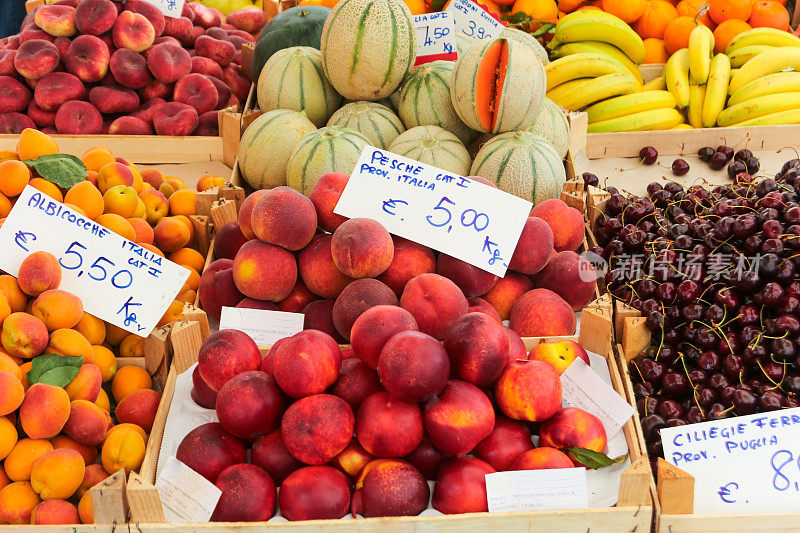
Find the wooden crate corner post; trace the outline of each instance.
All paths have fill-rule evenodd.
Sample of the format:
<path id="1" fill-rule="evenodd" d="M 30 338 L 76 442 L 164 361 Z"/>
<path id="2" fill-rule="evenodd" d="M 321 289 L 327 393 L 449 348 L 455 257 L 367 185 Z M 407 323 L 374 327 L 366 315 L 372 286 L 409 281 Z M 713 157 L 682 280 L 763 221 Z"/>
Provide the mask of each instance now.
<path id="1" fill-rule="evenodd" d="M 629 361 L 646 350 L 651 343 L 651 333 L 645 324 L 646 318 L 639 316 L 637 317 L 628 317 L 624 319 L 622 340 L 623 352 L 625 359 Z"/>
<path id="2" fill-rule="evenodd" d="M 626 469 L 621 475 L 618 499 L 618 506 L 651 506 L 650 491 L 651 472 L 647 458 L 641 457 L 631 462 L 631 466 Z"/>
<path id="3" fill-rule="evenodd" d="M 173 323 L 170 337 L 173 353 L 173 366 L 178 374 L 183 372 L 197 362 L 199 350 L 203 341 L 202 330 L 200 322 L 184 320 Z"/>
<path id="4" fill-rule="evenodd" d="M 237 215 L 246 197 L 246 191 L 241 187 L 228 182 L 220 188 L 219 197 L 220 201 L 223 200 L 233 201 L 235 206 Z M 231 164 L 232 168 L 235 165 Z"/>
<path id="5" fill-rule="evenodd" d="M 662 458 L 658 458 L 657 475 L 657 491 L 661 507 L 662 514 L 693 514 L 694 489 L 694 477 L 667 462 Z"/>
<path id="6" fill-rule="evenodd" d="M 607 358 L 611 356 L 610 352 L 612 323 L 611 319 L 612 315 L 610 307 L 592 307 L 591 302 L 581 313 L 581 324 L 579 336 L 579 344 L 588 350 L 603 356 Z"/>
<path id="7" fill-rule="evenodd" d="M 209 216 L 203 215 L 191 215 L 190 220 L 195 232 L 195 243 L 198 250 L 203 256 L 207 255 L 210 246 L 212 229 Z"/>
<path id="8" fill-rule="evenodd" d="M 237 214 L 236 203 L 233 201 L 221 198 L 213 203 L 210 210 L 210 217 L 215 231 L 218 232 L 226 224 L 237 221 Z"/>
<path id="9" fill-rule="evenodd" d="M 222 161 L 227 167 L 232 167 L 238 153 L 239 142 L 241 137 L 241 113 L 230 111 L 219 112 L 218 119 L 218 127 L 222 141 L 223 157 Z"/>
<path id="10" fill-rule="evenodd" d="M 184 320 L 198 322 L 201 330 L 201 339 L 204 341 L 210 334 L 210 327 L 207 314 L 201 309 L 195 305 L 188 302 L 184 304 L 184 308 L 182 314 Z"/>
<path id="11" fill-rule="evenodd" d="M 144 342 L 144 346 L 145 368 L 152 378 L 163 388 L 165 384 L 169 369 L 172 354 L 169 338 L 171 328 L 169 324 L 154 329 Z"/>
<path id="12" fill-rule="evenodd" d="M 126 492 L 126 478 L 124 469 L 121 469 L 116 472 L 90 489 L 90 495 L 93 513 L 94 523 L 99 524 L 112 524 L 119 525 L 127 523 L 128 510 Z"/>
<path id="13" fill-rule="evenodd" d="M 165 523 L 165 518 L 161 502 L 157 489 L 154 485 L 143 480 L 141 476 L 133 472 L 129 476 L 128 484 L 126 488 L 127 500 L 130 513 L 130 518 L 132 523 Z"/>

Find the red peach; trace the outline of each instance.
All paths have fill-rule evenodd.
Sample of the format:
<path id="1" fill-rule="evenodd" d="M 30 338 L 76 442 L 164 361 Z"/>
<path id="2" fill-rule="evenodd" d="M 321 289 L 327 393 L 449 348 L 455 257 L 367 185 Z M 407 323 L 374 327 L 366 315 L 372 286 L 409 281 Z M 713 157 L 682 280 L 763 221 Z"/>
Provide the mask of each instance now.
<path id="1" fill-rule="evenodd" d="M 324 298 L 336 298 L 353 279 L 344 274 L 335 266 L 331 252 L 331 244 L 332 236 L 328 234 L 321 234 L 313 237 L 311 242 L 299 253 L 298 264 L 300 275 L 307 288 L 315 294 Z"/>
<path id="2" fill-rule="evenodd" d="M 300 398 L 322 393 L 338 379 L 341 366 L 341 353 L 337 343 L 332 337 L 320 331 L 314 330 L 304 330 L 286 340 L 277 348 L 273 361 L 273 375 L 279 387 L 292 398 Z"/>
<path id="3" fill-rule="evenodd" d="M 450 280 L 438 274 L 421 274 L 409 281 L 406 286 L 400 299 L 400 305 L 411 313 L 416 320 L 420 331 L 428 334 L 437 339 L 442 339 L 446 330 L 459 318 L 465 314 L 468 307 L 467 301 L 461 290 Z"/>
<path id="4" fill-rule="evenodd" d="M 414 403 L 409 403 L 393 397 L 388 392 L 378 392 L 365 399 L 359 408 L 355 427 L 356 437 L 365 450 L 376 457 L 399 457 L 409 454 L 420 444 L 423 433 L 423 418 L 419 407 Z"/>
<path id="5" fill-rule="evenodd" d="M 555 414 L 561 407 L 562 388 L 558 374 L 551 365 L 541 361 L 521 361 L 517 360 L 511 362 L 498 380 L 495 387 L 495 398 L 499 408 L 512 419 L 538 422 L 546 420 Z"/>
<path id="6" fill-rule="evenodd" d="M 374 461 L 365 467 L 366 475 L 360 478 L 356 486 L 356 491 L 353 495 L 351 507 L 353 516 L 357 514 L 366 517 L 395 516 L 417 516 L 427 507 L 430 495 L 430 489 L 424 477 L 414 466 L 403 460 L 397 459 L 382 460 L 372 468 L 368 468 Z"/>
<path id="7" fill-rule="evenodd" d="M 578 311 L 591 301 L 595 294 L 596 280 L 596 273 L 591 263 L 573 251 L 562 251 L 552 256 L 546 266 L 536 277 L 536 287 L 551 290 L 563 298 L 571 306 L 574 311 Z"/>
<path id="8" fill-rule="evenodd" d="M 75 75 L 64 72 L 54 72 L 47 75 L 39 81 L 34 92 L 34 100 L 38 106 L 47 111 L 58 111 L 67 101 L 81 100 L 85 99 L 87 94 L 84 84 Z M 53 120 L 55 125 L 55 114 Z"/>
<path id="9" fill-rule="evenodd" d="M 275 483 L 267 472 L 257 466 L 250 464 L 240 464 L 230 466 L 221 472 L 217 478 L 215 485 L 223 492 L 211 517 L 212 522 L 264 522 L 273 516 L 276 499 L 276 488 Z"/>
<path id="10" fill-rule="evenodd" d="M 303 309 L 304 319 L 304 329 L 318 330 L 326 333 L 332 337 L 339 343 L 345 343 L 346 341 L 338 332 L 334 325 L 332 313 L 335 302 L 334 300 L 316 300 L 311 302 Z"/>
<path id="11" fill-rule="evenodd" d="M 415 319 L 409 312 L 402 308 L 394 305 L 378 305 L 367 310 L 356 319 L 352 326 L 350 338 L 354 353 L 359 358 L 370 368 L 377 369 L 379 357 L 384 346 L 390 338 L 401 331 L 417 331 L 418 327 Z"/>
<path id="12" fill-rule="evenodd" d="M 153 132 L 149 124 L 143 120 L 132 116 L 123 116 L 117 118 L 111 122 L 108 128 L 108 134 L 121 135 L 151 135 Z"/>
<path id="13" fill-rule="evenodd" d="M 502 416 L 496 416 L 494 429 L 491 434 L 479 443 L 474 450 L 477 456 L 491 465 L 496 471 L 506 471 L 518 456 L 533 448 L 530 431 L 524 423 L 512 420 Z"/>
<path id="14" fill-rule="evenodd" d="M 125 5 L 125 10 L 140 14 L 146 17 L 153 27 L 155 36 L 157 37 L 161 35 L 165 26 L 165 17 L 159 9 L 154 5 L 143 0 L 126 0 Z"/>
<path id="15" fill-rule="evenodd" d="M 286 411 L 281 422 L 281 432 L 284 443 L 291 454 L 304 463 L 311 465 L 321 465 L 327 463 L 342 451 L 351 441 L 354 429 L 355 418 L 348 404 L 340 398 L 327 394 L 318 394 L 302 398 L 291 405 Z"/>
<path id="16" fill-rule="evenodd" d="M 136 110 L 139 106 L 139 98 L 136 92 L 130 89 L 119 86 L 98 86 L 91 89 L 89 96 L 89 101 L 100 111 L 107 114 L 116 113 L 126 113 Z"/>
<path id="17" fill-rule="evenodd" d="M 189 73 L 184 75 L 175 83 L 173 95 L 174 101 L 184 103 L 190 105 L 197 111 L 198 115 L 212 110 L 216 107 L 218 99 L 218 94 L 216 88 L 209 78 L 201 74 Z"/>
<path id="18" fill-rule="evenodd" d="M 142 52 L 148 49 L 152 44 L 156 36 L 154 27 L 146 17 L 138 13 L 134 13 L 130 11 L 123 11 L 117 18 L 112 29 L 113 40 L 114 44 L 117 48 L 126 48 L 136 52 Z"/>
<path id="19" fill-rule="evenodd" d="M 124 48 L 114 51 L 109 60 L 109 69 L 117 82 L 126 87 L 133 89 L 140 89 L 146 86 L 152 79 L 148 66 L 147 60 L 139 53 Z"/>
<path id="20" fill-rule="evenodd" d="M 513 330 L 505 326 L 504 329 L 509 341 L 509 361 L 529 358 L 527 356 L 527 348 L 521 337 Z"/>
<path id="21" fill-rule="evenodd" d="M 349 175 L 338 172 L 331 172 L 322 176 L 312 189 L 308 196 L 316 209 L 320 227 L 329 232 L 333 232 L 343 223 L 349 218 L 333 213 L 334 209 L 340 198 L 349 179 Z"/>
<path id="22" fill-rule="evenodd" d="M 355 412 L 366 398 L 375 393 L 380 392 L 382 388 L 377 372 L 369 367 L 358 358 L 355 357 L 343 360 L 341 367 L 340 377 L 330 389 L 330 393 L 343 399 L 348 403 Z"/>
<path id="23" fill-rule="evenodd" d="M 329 463 L 346 475 L 353 481 L 367 464 L 375 458 L 363 449 L 356 439 L 353 439 L 349 445 Z"/>
<path id="24" fill-rule="evenodd" d="M 302 311 L 309 302 L 319 299 L 317 296 L 310 292 L 300 279 L 298 279 L 291 293 L 284 299 L 278 302 L 278 308 L 280 311 L 298 313 Z"/>
<path id="25" fill-rule="evenodd" d="M 607 444 L 607 436 L 603 425 L 597 417 L 579 408 L 562 408 L 541 425 L 539 445 L 565 450 L 572 448 L 582 448 L 598 452 L 605 452 Z M 574 466 L 585 466 L 567 451 L 567 455 L 571 458 Z"/>
<path id="26" fill-rule="evenodd" d="M 29 128 L 34 129 L 37 127 L 30 118 L 20 113 L 12 112 L 7 113 L 0 113 L 0 133 L 15 134 L 20 134 L 23 130 Z"/>
<path id="27" fill-rule="evenodd" d="M 521 454 L 513 461 L 507 470 L 530 470 L 560 468 L 574 468 L 572 460 L 565 454 L 559 450 L 551 447 L 542 446 L 535 449 L 531 449 Z"/>
<path id="28" fill-rule="evenodd" d="M 476 445 L 490 434 L 494 426 L 495 416 L 491 401 L 481 389 L 467 382 L 451 379 L 440 396 L 427 402 L 423 413 L 426 432 L 434 445 L 443 452 L 452 455 L 463 455 L 472 450 Z"/>
<path id="29" fill-rule="evenodd" d="M 467 312 L 471 313 L 475 312 L 482 313 L 488 316 L 499 323 L 503 323 L 497 310 L 489 303 L 485 300 L 479 297 L 468 298 L 469 307 Z"/>
<path id="30" fill-rule="evenodd" d="M 227 41 L 216 39 L 207 35 L 201 35 L 194 41 L 194 47 L 197 55 L 210 58 L 216 62 L 222 67 L 227 66 L 232 60 L 236 50 L 233 44 Z"/>
<path id="31" fill-rule="evenodd" d="M 199 115 L 198 120 L 198 124 L 192 135 L 195 136 L 209 136 L 214 137 L 219 136 L 219 111 L 215 110 L 212 110 Z"/>
<path id="32" fill-rule="evenodd" d="M 75 24 L 78 31 L 82 34 L 98 36 L 111 30 L 117 17 L 117 10 L 113 3 L 109 0 L 84 0 L 77 5 L 75 12 Z"/>
<path id="33" fill-rule="evenodd" d="M 67 71 L 76 76 L 83 82 L 96 82 L 102 79 L 108 72 L 110 60 L 109 50 L 105 43 L 97 37 L 90 35 L 80 35 L 71 42 L 64 58 L 64 63 Z"/>
<path id="34" fill-rule="evenodd" d="M 317 223 L 317 216 L 313 203 L 307 198 L 290 187 L 282 186 L 270 190 L 260 197 L 253 209 L 251 217 L 251 227 L 259 240 L 294 251 L 300 250 L 310 243 L 316 231 Z M 189 76 L 202 76 L 196 73 Z M 336 241 L 335 234 L 332 242 Z"/>
<path id="35" fill-rule="evenodd" d="M 237 375 L 225 382 L 217 394 L 216 409 L 219 421 L 226 430 L 237 437 L 249 440 L 277 429 L 284 406 L 283 396 L 274 381 L 268 374 L 258 371 L 249 371 Z"/>
<path id="36" fill-rule="evenodd" d="M 39 127 L 54 126 L 55 122 L 55 112 L 45 110 L 38 106 L 34 100 L 31 100 L 28 105 L 27 114 L 36 124 Z"/>
<path id="37" fill-rule="evenodd" d="M 407 402 L 420 402 L 440 393 L 446 385 L 451 366 L 448 354 L 439 342 L 429 335 L 416 331 L 403 331 L 391 337 L 386 343 L 381 351 L 378 363 L 378 373 L 382 384 L 391 395 Z"/>
<path id="38" fill-rule="evenodd" d="M 528 359 L 544 361 L 548 363 L 561 375 L 572 363 L 575 359 L 580 358 L 588 365 L 590 365 L 590 359 L 585 349 L 576 342 L 571 340 L 564 340 L 553 342 L 543 343 L 536 346 L 529 352 Z"/>
<path id="39" fill-rule="evenodd" d="M 174 83 L 164 83 L 157 80 L 151 80 L 142 88 L 138 90 L 141 100 L 146 101 L 158 98 L 165 99 L 171 98 L 174 88 Z M 184 114 L 185 119 L 189 119 L 186 124 L 174 123 L 170 125 L 178 131 L 189 131 L 189 135 L 193 131 L 189 117 L 191 114 Z M 185 108 L 176 106 L 168 115 L 170 117 Z M 170 127 L 168 122 L 164 127 Z M 195 109 L 190 107 L 196 113 Z M 178 104 L 185 105 L 178 102 Z"/>
<path id="40" fill-rule="evenodd" d="M 223 70 L 223 80 L 231 89 L 232 94 L 240 102 L 245 102 L 249 93 L 251 82 L 240 65 L 235 63 L 237 55 L 240 55 L 240 52 L 236 52 L 232 63 L 226 66 Z"/>
<path id="41" fill-rule="evenodd" d="M 278 306 L 276 303 L 268 301 L 254 299 L 245 297 L 234 307 L 242 308 L 259 309 L 264 310 L 275 311 L 279 310 Z"/>
<path id="42" fill-rule="evenodd" d="M 35 13 L 34 18 L 36 25 L 51 35 L 57 37 L 61 36 L 70 37 L 76 33 L 75 14 L 75 8 L 68 5 L 63 5 L 51 4 L 41 6 Z"/>
<path id="43" fill-rule="evenodd" d="M 280 429 L 271 433 L 258 437 L 253 444 L 250 457 L 251 463 L 264 469 L 274 480 L 277 484 L 281 484 L 290 474 L 303 466 L 303 464 L 291 455 L 283 442 Z"/>
<path id="44" fill-rule="evenodd" d="M 523 337 L 539 337 L 573 335 L 577 324 L 573 310 L 570 305 L 555 293 L 547 289 L 537 288 L 526 293 L 515 303 L 511 311 L 510 320 L 511 328 Z"/>
<path id="45" fill-rule="evenodd" d="M 192 374 L 193 388 L 190 395 L 193 401 L 200 406 L 207 409 L 214 409 L 216 404 L 217 392 L 208 385 L 199 373 L 199 366 L 196 366 Z"/>
<path id="46" fill-rule="evenodd" d="M 15 79 L 9 76 L 0 76 L 0 113 L 8 113 L 17 112 L 25 110 L 31 100 L 31 92 L 27 87 Z"/>
<path id="47" fill-rule="evenodd" d="M 236 287 L 233 275 L 233 269 L 234 261 L 230 259 L 218 259 L 209 265 L 204 271 L 199 282 L 198 291 L 200 303 L 204 311 L 211 317 L 218 320 L 223 306 L 232 307 L 237 305 L 244 297 Z"/>
<path id="48" fill-rule="evenodd" d="M 252 229 L 251 225 L 252 211 L 256 203 L 267 191 L 267 189 L 255 191 L 246 197 L 239 210 L 238 219 L 240 229 L 247 239 L 255 239 L 255 234 Z"/>
<path id="49" fill-rule="evenodd" d="M 480 387 L 488 387 L 501 375 L 509 360 L 509 345 L 508 338 L 501 324 L 483 313 L 468 313 L 460 318 L 447 329 L 443 342 L 444 348 L 449 356 L 453 375 Z"/>
<path id="50" fill-rule="evenodd" d="M 35 80 L 39 79 L 51 72 L 59 65 L 60 56 L 57 47 L 52 43 L 42 39 L 32 39 L 21 44 L 15 55 L 14 61 L 14 65 L 18 73 L 25 78 Z"/>
<path id="51" fill-rule="evenodd" d="M 256 240 L 252 240 L 246 243 L 240 248 L 234 261 L 233 270 L 234 282 L 241 293 L 252 298 L 277 302 L 282 300 L 290 294 L 297 280 L 297 268 L 294 256 L 288 251 L 282 248 Z"/>
<path id="52" fill-rule="evenodd" d="M 228 380 L 242 373 L 258 369 L 261 362 L 261 355 L 255 342 L 245 333 L 235 330 L 222 330 L 212 334 L 204 341 L 199 350 L 198 359 L 200 375 L 207 384 L 214 390 L 219 391 Z"/>
<path id="53" fill-rule="evenodd" d="M 355 280 L 346 287 L 337 298 L 333 308 L 333 323 L 337 330 L 344 338 L 349 339 L 351 335 L 351 328 L 360 315 L 370 308 L 379 305 L 397 305 L 397 298 L 391 289 L 379 281 L 371 278 Z"/>
<path id="54" fill-rule="evenodd" d="M 218 423 L 207 423 L 196 428 L 187 434 L 178 446 L 176 453 L 176 458 L 187 466 L 213 483 L 226 468 L 246 462 L 246 448 L 240 440 L 230 434 Z"/>
<path id="55" fill-rule="evenodd" d="M 286 478 L 281 486 L 278 497 L 279 507 L 283 516 L 290 521 L 338 519 L 346 515 L 350 507 L 350 484 L 344 474 L 330 466 L 309 466 L 295 471 Z"/>
<path id="56" fill-rule="evenodd" d="M 192 44 L 188 42 L 192 35 L 192 27 L 193 29 L 192 21 L 185 17 L 176 18 L 166 17 L 165 20 L 165 26 L 163 35 L 171 36 L 179 40 L 183 44 L 185 45 Z"/>
<path id="57" fill-rule="evenodd" d="M 522 296 L 533 288 L 533 284 L 527 276 L 513 271 L 507 271 L 505 277 L 501 278 L 491 290 L 481 297 L 494 307 L 502 320 L 508 320 L 510 316 L 512 307 Z"/>
<path id="58" fill-rule="evenodd" d="M 0 76 L 16 76 L 17 72 L 14 66 L 14 59 L 17 52 L 16 50 L 4 49 L 0 49 Z"/>
<path id="59" fill-rule="evenodd" d="M 103 125 L 102 118 L 99 111 L 94 106 L 87 102 L 76 100 L 71 100 L 61 105 L 56 113 L 55 121 L 55 125 L 59 133 L 74 134 L 82 135 L 87 134 L 97 134 L 101 132 Z"/>
<path id="60" fill-rule="evenodd" d="M 427 480 L 435 480 L 438 474 L 440 467 L 449 457 L 433 445 L 431 441 L 427 437 L 423 436 L 421 443 L 417 448 L 404 458 L 417 468 Z"/>
<path id="61" fill-rule="evenodd" d="M 157 134 L 162 135 L 185 136 L 191 134 L 197 126 L 199 119 L 198 113 L 192 106 L 178 102 L 170 102 L 161 105 L 156 108 L 153 117 L 153 125 Z"/>
<path id="62" fill-rule="evenodd" d="M 492 466 L 478 458 L 466 456 L 455 458 L 445 464 L 441 468 L 434 487 L 432 502 L 434 508 L 445 514 L 453 514 L 479 512 L 487 512 L 488 508 L 485 475 L 497 472 Z"/>
<path id="63" fill-rule="evenodd" d="M 461 289 L 465 296 L 470 297 L 478 296 L 487 293 L 497 282 L 499 277 L 491 273 L 443 253 L 439 255 L 437 262 L 437 273 L 451 280 Z"/>
<path id="64" fill-rule="evenodd" d="M 345 274 L 354 278 L 369 278 L 379 275 L 387 269 L 393 259 L 394 247 L 390 234 L 380 223 L 371 219 L 361 218 L 356 218 L 345 221 L 334 231 L 331 243 L 331 251 L 334 263 Z"/>
<path id="65" fill-rule="evenodd" d="M 190 72 L 202 74 L 222 80 L 222 68 L 214 61 L 208 58 L 200 56 L 195 56 L 190 58 L 192 67 Z"/>
<path id="66" fill-rule="evenodd" d="M 226 16 L 226 22 L 234 26 L 239 29 L 252 34 L 258 33 L 267 21 L 264 11 L 254 7 L 252 8 L 247 8 L 235 11 Z"/>
<path id="67" fill-rule="evenodd" d="M 206 75 L 207 79 L 213 84 L 217 92 L 217 101 L 214 107 L 214 110 L 219 110 L 227 107 L 232 94 L 230 89 L 225 82 L 215 77 Z"/>
<path id="68" fill-rule="evenodd" d="M 564 251 L 575 251 L 583 241 L 585 230 L 583 215 L 576 209 L 569 206 L 560 199 L 548 199 L 533 207 L 529 215 L 541 218 L 550 226 L 554 239 L 554 247 L 557 252 Z"/>
<path id="69" fill-rule="evenodd" d="M 549 226 L 543 219 L 531 216 L 527 219 L 509 264 L 509 268 L 528 275 L 536 274 L 544 268 L 553 250 L 553 233 Z"/>

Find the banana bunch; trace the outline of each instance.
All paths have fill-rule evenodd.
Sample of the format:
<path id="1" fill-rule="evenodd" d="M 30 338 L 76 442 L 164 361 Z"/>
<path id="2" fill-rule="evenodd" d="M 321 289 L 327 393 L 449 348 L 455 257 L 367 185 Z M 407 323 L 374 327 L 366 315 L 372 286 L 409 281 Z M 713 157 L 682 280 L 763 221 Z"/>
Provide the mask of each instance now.
<path id="1" fill-rule="evenodd" d="M 675 108 L 676 102 L 675 96 L 667 90 L 652 90 L 633 93 L 608 99 L 597 103 L 586 109 L 588 117 L 588 133 L 636 131 L 670 129 L 684 122 L 683 115 Z"/>
<path id="2" fill-rule="evenodd" d="M 629 63 L 636 65 L 643 63 L 645 55 L 645 48 L 641 37 L 626 23 L 614 15 L 596 10 L 582 10 L 568 14 L 557 23 L 554 36 L 549 45 L 556 57 L 564 57 L 572 54 L 590 52 L 606 54 L 629 67 Z"/>
<path id="3" fill-rule="evenodd" d="M 772 28 L 765 28 L 755 28 L 742 33 L 734 37 L 728 45 L 725 52 L 730 59 L 732 68 L 738 68 L 757 55 L 772 48 L 789 47 L 800 47 L 800 38 L 788 32 Z"/>
<path id="4" fill-rule="evenodd" d="M 566 109 L 572 111 L 577 111 L 607 98 L 634 93 L 641 90 L 640 78 L 634 77 L 624 65 L 605 54 L 586 52 L 568 55 L 555 60 L 546 66 L 547 84 L 547 97 Z"/>

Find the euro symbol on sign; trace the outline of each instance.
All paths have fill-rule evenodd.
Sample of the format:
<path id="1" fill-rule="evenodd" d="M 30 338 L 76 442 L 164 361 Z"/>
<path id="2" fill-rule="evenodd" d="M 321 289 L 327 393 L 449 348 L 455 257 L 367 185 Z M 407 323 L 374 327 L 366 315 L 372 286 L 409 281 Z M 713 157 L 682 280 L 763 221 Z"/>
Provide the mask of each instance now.
<path id="1" fill-rule="evenodd" d="M 391 215 L 395 215 L 397 214 L 389 209 L 395 209 L 397 206 L 397 204 L 401 204 L 408 205 L 408 202 L 401 200 L 396 200 L 390 199 L 383 202 L 383 206 L 382 207 L 383 211 Z"/>
<path id="2" fill-rule="evenodd" d="M 29 236 L 31 241 L 35 241 L 37 238 L 35 234 L 29 232 L 19 231 L 15 235 L 15 243 L 22 249 L 28 253 L 29 249 L 23 245 L 28 243 Z"/>
<path id="3" fill-rule="evenodd" d="M 732 494 L 731 493 L 732 489 L 737 491 L 739 487 L 737 483 L 731 482 L 719 488 L 718 494 L 723 502 L 728 503 L 736 503 L 736 500 L 731 498 Z"/>

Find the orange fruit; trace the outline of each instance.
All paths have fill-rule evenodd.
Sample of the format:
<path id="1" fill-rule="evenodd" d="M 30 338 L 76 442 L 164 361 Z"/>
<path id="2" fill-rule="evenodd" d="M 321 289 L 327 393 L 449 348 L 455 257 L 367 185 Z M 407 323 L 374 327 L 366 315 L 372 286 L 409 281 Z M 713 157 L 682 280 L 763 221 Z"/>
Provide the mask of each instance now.
<path id="1" fill-rule="evenodd" d="M 752 29 L 748 23 L 737 19 L 730 19 L 719 24 L 713 33 L 715 41 L 715 53 L 724 53 L 730 41 L 739 34 Z"/>
<path id="2" fill-rule="evenodd" d="M 670 55 L 683 48 L 687 48 L 690 34 L 699 24 L 693 17 L 685 16 L 681 16 L 672 21 L 667 27 L 664 33 L 664 42 L 666 50 Z"/>
<path id="3" fill-rule="evenodd" d="M 558 9 L 555 0 L 516 0 L 513 4 L 511 13 L 518 13 L 523 12 L 534 21 L 557 23 L 558 17 Z M 534 31 L 542 25 L 538 23 L 531 23 L 527 25 L 526 30 L 530 31 Z"/>
<path id="4" fill-rule="evenodd" d="M 778 2 L 771 0 L 759 0 L 752 3 L 752 11 L 748 22 L 753 28 L 762 27 L 769 27 L 781 30 L 789 30 L 790 17 L 786 8 Z"/>
<path id="5" fill-rule="evenodd" d="M 559 0 L 558 3 L 559 10 L 565 13 L 570 13 L 578 9 L 584 3 L 583 0 Z"/>
<path id="6" fill-rule="evenodd" d="M 644 14 L 647 4 L 645 0 L 602 0 L 602 9 L 606 12 L 616 16 L 627 23 L 631 23 L 637 20 Z"/>
<path id="7" fill-rule="evenodd" d="M 670 3 L 664 0 L 650 0 L 647 4 L 645 12 L 635 23 L 632 28 L 644 39 L 651 38 L 662 39 L 667 26 L 678 17 L 675 7 Z"/>
<path id="8" fill-rule="evenodd" d="M 675 6 L 679 16 L 690 16 L 698 19 L 698 21 L 707 26 L 713 30 L 717 26 L 712 19 L 711 19 L 707 2 L 700 0 L 680 0 Z"/>
<path id="9" fill-rule="evenodd" d="M 730 19 L 737 19 L 745 22 L 749 19 L 752 9 L 752 0 L 710 0 L 710 8 L 709 12 L 713 21 L 718 24 Z"/>
<path id="10" fill-rule="evenodd" d="M 663 40 L 652 38 L 644 39 L 645 55 L 644 64 L 656 64 L 665 63 L 669 56 Z"/>

